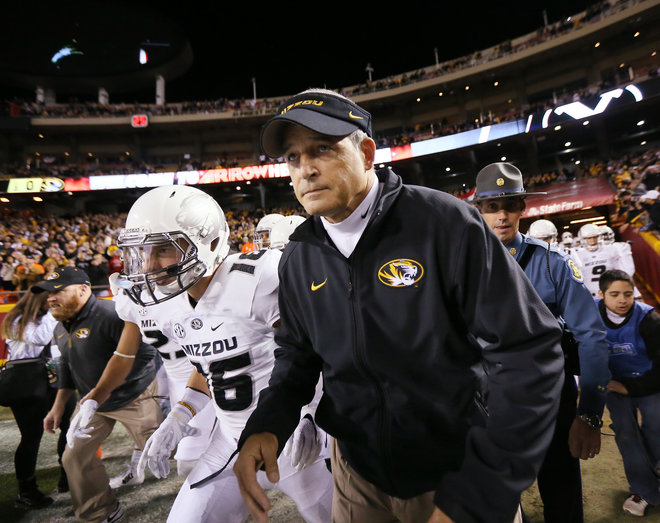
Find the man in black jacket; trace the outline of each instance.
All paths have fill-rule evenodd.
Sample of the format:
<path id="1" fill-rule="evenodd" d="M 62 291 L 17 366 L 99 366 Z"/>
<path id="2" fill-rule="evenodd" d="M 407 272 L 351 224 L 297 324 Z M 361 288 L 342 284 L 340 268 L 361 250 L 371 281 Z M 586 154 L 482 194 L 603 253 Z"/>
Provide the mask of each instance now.
<path id="1" fill-rule="evenodd" d="M 30 288 L 33 293 L 48 292 L 47 302 L 54 317 L 58 322 L 54 331 L 54 339 L 61 353 L 57 396 L 53 405 L 44 420 L 44 429 L 51 433 L 59 427 L 65 405 L 68 399 L 77 392 L 82 399 L 71 421 L 67 435 L 67 446 L 62 457 L 62 463 L 67 475 L 75 514 L 78 520 L 94 522 L 115 522 L 122 518 L 124 512 L 109 484 L 109 479 L 102 462 L 96 455 L 96 451 L 112 430 L 117 420 L 124 425 L 140 449 L 162 421 L 162 413 L 155 397 L 157 393 L 156 373 L 161 363 L 154 348 L 142 342 L 136 355 L 130 357 L 133 362 L 131 371 L 122 384 L 114 389 L 107 400 L 99 405 L 95 400 L 84 398 L 100 379 L 117 347 L 125 323 L 117 316 L 114 301 L 98 299 L 92 294 L 89 276 L 81 269 L 74 267 L 60 267 Z"/>
<path id="2" fill-rule="evenodd" d="M 371 136 L 371 116 L 366 110 L 332 91 L 316 89 L 303 92 L 288 100 L 262 130 L 261 146 L 270 157 L 285 157 L 298 200 L 312 216 L 292 234 L 279 266 L 281 326 L 275 338 L 279 346 L 271 379 L 239 440 L 240 453 L 235 468 L 244 500 L 257 521 L 265 521 L 270 502 L 255 481 L 256 469 L 263 465 L 272 482 L 279 478 L 275 458 L 296 426 L 301 406 L 311 401 L 320 372 L 325 392 L 316 412 L 317 423 L 333 436 L 332 467 L 334 480 L 333 521 L 481 521 L 509 523 L 514 520 L 522 491 L 533 483 L 552 434 L 562 382 L 562 361 L 559 326 L 518 266 L 472 206 L 440 191 L 405 185 L 391 170 L 374 171 L 375 144 Z"/>

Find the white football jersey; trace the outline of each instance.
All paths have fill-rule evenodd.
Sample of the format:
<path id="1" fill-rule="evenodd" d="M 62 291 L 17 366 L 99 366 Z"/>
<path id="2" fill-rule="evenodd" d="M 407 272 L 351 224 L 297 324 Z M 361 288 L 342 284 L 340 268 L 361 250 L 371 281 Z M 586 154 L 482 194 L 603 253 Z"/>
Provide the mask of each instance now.
<path id="1" fill-rule="evenodd" d="M 275 333 L 273 326 L 279 318 L 277 294 L 279 280 L 277 269 L 281 253 L 277 250 L 262 250 L 257 252 L 233 254 L 227 257 L 217 270 L 203 296 L 193 309 L 179 310 L 164 323 L 165 334 L 178 342 L 196 369 L 205 376 L 214 402 L 217 417 L 226 433 L 237 440 L 257 403 L 259 392 L 267 386 L 274 363 Z"/>
<path id="2" fill-rule="evenodd" d="M 596 251 L 590 251 L 584 248 L 579 248 L 574 251 L 572 257 L 580 262 L 581 271 L 584 277 L 584 283 L 591 293 L 594 298 L 598 296 L 599 285 L 598 284 L 600 275 L 607 270 L 616 269 L 623 270 L 627 273 L 629 268 L 626 264 L 622 262 L 620 250 L 613 244 L 608 245 L 600 245 Z"/>
<path id="3" fill-rule="evenodd" d="M 139 327 L 144 342 L 150 344 L 159 351 L 168 378 L 174 381 L 186 383 L 193 369 L 190 363 L 176 340 L 165 335 L 162 327 L 163 319 L 192 310 L 186 292 L 160 303 L 148 306 L 142 306 L 134 303 L 124 292 L 120 292 L 113 297 L 118 315 L 122 320 L 134 323 Z"/>

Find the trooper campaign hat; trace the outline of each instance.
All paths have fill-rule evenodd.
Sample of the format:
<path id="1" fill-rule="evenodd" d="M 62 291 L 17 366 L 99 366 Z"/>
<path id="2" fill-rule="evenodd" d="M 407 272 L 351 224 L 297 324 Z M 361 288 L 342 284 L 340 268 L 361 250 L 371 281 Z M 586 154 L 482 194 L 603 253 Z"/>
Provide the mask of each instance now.
<path id="1" fill-rule="evenodd" d="M 513 197 L 525 197 L 531 195 L 544 195 L 548 193 L 544 192 L 526 192 L 523 185 L 523 178 L 519 169 L 510 163 L 502 162 L 497 162 L 488 165 L 481 169 L 477 175 L 476 182 L 475 196 L 472 202 L 478 202 L 491 199 Z"/>
<path id="2" fill-rule="evenodd" d="M 347 98 L 326 90 L 308 90 L 294 96 L 285 101 L 279 108 L 277 114 L 264 125 L 261 132 L 261 148 L 269 157 L 278 158 L 284 153 L 284 146 L 283 141 L 286 129 L 286 124 L 294 123 L 305 127 L 311 130 L 327 136 L 344 137 L 359 129 L 363 130 L 368 136 L 372 137 L 371 120 L 371 114 Z"/>
<path id="3" fill-rule="evenodd" d="M 82 284 L 91 285 L 89 277 L 86 272 L 81 269 L 76 267 L 65 266 L 59 267 L 44 277 L 44 279 L 31 286 L 30 290 L 36 294 L 46 291 L 50 292 L 55 291 L 59 291 L 70 285 L 77 284 Z"/>

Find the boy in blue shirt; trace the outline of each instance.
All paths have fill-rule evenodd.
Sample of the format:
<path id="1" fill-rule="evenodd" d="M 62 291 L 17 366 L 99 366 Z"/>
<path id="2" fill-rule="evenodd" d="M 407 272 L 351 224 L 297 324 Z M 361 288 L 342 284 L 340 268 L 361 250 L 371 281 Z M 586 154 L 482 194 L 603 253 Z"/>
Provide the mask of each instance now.
<path id="1" fill-rule="evenodd" d="M 616 442 L 622 457 L 626 476 L 630 486 L 631 494 L 623 503 L 623 510 L 631 515 L 644 516 L 647 505 L 660 505 L 660 315 L 649 305 L 634 299 L 634 284 L 630 274 L 620 270 L 609 270 L 600 275 L 598 308 L 606 328 L 609 354 L 609 366 L 613 379 L 608 383 L 606 404 L 611 416 Z M 641 413 L 641 426 L 637 421 Z"/>

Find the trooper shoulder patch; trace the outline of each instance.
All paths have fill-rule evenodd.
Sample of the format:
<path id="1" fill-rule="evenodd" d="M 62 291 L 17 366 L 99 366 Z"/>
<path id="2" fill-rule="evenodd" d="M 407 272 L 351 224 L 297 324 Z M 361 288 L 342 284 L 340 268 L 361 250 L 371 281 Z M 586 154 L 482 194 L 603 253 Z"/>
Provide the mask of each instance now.
<path id="1" fill-rule="evenodd" d="M 579 283 L 584 283 L 584 279 L 582 274 L 574 260 L 569 257 L 566 259 L 566 263 L 569 269 L 570 274 L 572 279 Z"/>

